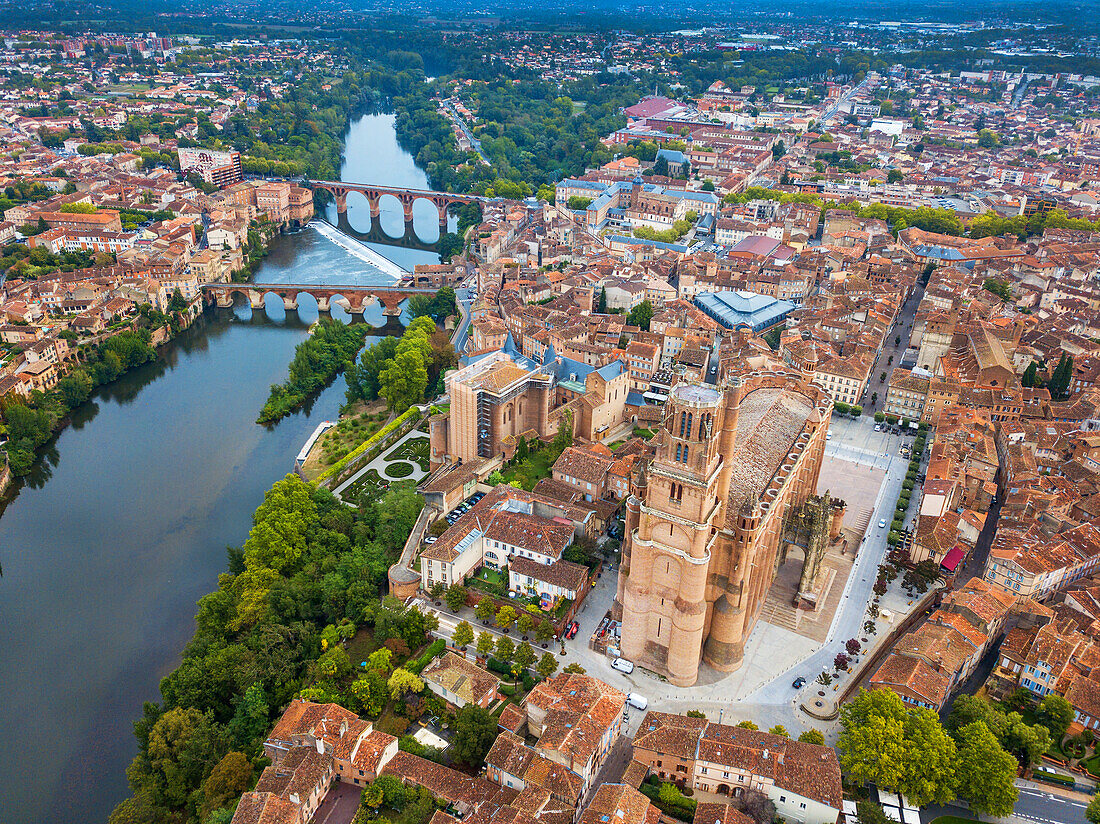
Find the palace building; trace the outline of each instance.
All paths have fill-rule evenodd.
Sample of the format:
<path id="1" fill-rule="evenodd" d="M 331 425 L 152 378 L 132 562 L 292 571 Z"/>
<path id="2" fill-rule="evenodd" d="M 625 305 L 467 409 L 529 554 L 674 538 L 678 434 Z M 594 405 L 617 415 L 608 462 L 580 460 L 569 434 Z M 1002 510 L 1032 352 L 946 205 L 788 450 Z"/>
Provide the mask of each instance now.
<path id="1" fill-rule="evenodd" d="M 791 548 L 800 548 L 798 516 L 815 495 L 833 402 L 824 391 L 792 372 L 766 371 L 731 378 L 727 387 L 685 383 L 675 385 L 667 401 L 662 425 L 655 437 L 656 455 L 636 476 L 635 493 L 626 500 L 626 532 L 616 600 L 622 611 L 622 655 L 665 676 L 678 687 L 696 683 L 701 660 L 722 673 L 739 668 L 745 642 L 755 624 L 779 564 Z M 817 570 L 825 542 L 810 539 L 801 549 L 807 554 L 797 600 L 812 610 L 817 601 Z"/>

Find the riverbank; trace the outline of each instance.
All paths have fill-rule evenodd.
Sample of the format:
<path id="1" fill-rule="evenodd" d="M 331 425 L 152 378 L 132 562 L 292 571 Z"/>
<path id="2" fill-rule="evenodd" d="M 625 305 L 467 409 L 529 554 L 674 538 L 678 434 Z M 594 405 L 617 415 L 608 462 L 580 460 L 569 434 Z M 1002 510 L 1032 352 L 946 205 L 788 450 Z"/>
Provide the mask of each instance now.
<path id="1" fill-rule="evenodd" d="M 41 449 L 29 473 L 11 484 L 0 523 L 0 649 L 0 682 L 6 686 L 0 724 L 9 733 L 0 778 L 4 824 L 105 822 L 114 806 L 129 794 L 125 770 L 137 749 L 132 727 L 146 701 L 160 701 L 159 683 L 177 664 L 195 629 L 196 602 L 216 587 L 219 574 L 226 573 L 226 546 L 241 546 L 265 490 L 290 470 L 292 459 L 321 420 L 335 420 L 344 402 L 344 381 L 335 381 L 299 410 L 269 428 L 254 423 L 272 384 L 284 380 L 295 348 L 319 316 L 311 300 L 290 313 L 272 296 L 255 312 L 246 305 L 202 312 L 192 326 L 157 347 L 157 357 L 97 389 Z M 314 231 L 274 236 L 253 281 L 260 284 L 335 282 L 383 287 L 392 281 Z M 347 136 L 347 180 L 424 189 L 426 176 L 396 144 L 391 116 L 372 114 L 356 120 Z M 433 253 L 373 245 L 405 266 L 437 261 Z M 378 306 L 370 306 L 364 320 L 379 329 L 387 320 Z M 418 226 L 438 226 L 438 217 L 417 211 Z M 27 707 L 44 708 L 33 725 L 25 724 Z M 342 320 L 347 315 L 337 306 L 332 314 Z"/>

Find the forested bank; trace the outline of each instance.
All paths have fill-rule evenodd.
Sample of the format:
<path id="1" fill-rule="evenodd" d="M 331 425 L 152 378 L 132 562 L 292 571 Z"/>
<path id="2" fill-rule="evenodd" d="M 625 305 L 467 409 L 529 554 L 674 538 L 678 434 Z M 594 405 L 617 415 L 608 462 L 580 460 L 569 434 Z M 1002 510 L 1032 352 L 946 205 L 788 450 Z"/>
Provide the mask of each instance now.
<path id="1" fill-rule="evenodd" d="M 45 392 L 35 390 L 26 400 L 10 392 L 0 400 L 3 419 L 3 431 L 8 441 L 6 449 L 12 474 L 19 476 L 27 474 L 33 465 L 37 449 L 45 444 L 62 425 L 71 411 L 88 400 L 94 390 L 111 382 L 129 370 L 155 359 L 157 353 L 151 343 L 151 331 L 147 328 L 121 332 L 92 347 L 85 353 L 83 361 L 58 382 L 52 390 Z"/>
<path id="2" fill-rule="evenodd" d="M 243 547 L 228 550 L 228 566 L 215 591 L 199 600 L 195 633 L 178 667 L 160 682 L 161 702 L 147 704 L 134 726 L 139 751 L 127 773 L 133 796 L 120 804 L 110 818 L 111 824 L 226 824 L 241 793 L 249 789 L 266 763 L 261 744 L 282 708 L 297 694 L 341 704 L 371 717 L 382 692 L 388 698 L 387 681 L 356 676 L 347 652 L 338 641 L 367 626 L 372 644 L 396 648 L 402 660 L 425 643 L 432 619 L 389 599 L 379 600 L 388 567 L 396 560 L 424 502 L 409 485 L 400 485 L 353 510 L 324 490 L 314 489 L 293 474 L 274 484 L 253 516 L 253 526 Z"/>
<path id="3" fill-rule="evenodd" d="M 273 423 L 294 412 L 312 396 L 326 386 L 342 371 L 353 362 L 371 327 L 364 323 L 346 324 L 328 317 L 319 321 L 311 336 L 297 346 L 289 368 L 289 375 L 285 383 L 272 385 L 268 398 L 256 422 L 263 424 Z"/>

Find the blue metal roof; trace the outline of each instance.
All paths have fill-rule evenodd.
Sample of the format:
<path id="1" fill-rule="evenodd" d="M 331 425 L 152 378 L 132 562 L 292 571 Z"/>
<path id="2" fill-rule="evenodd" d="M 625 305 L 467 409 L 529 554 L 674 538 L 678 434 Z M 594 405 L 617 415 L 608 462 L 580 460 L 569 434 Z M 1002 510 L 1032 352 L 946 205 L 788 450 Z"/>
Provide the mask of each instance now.
<path id="1" fill-rule="evenodd" d="M 796 307 L 795 303 L 747 291 L 725 291 L 716 293 L 705 293 L 695 298 L 694 303 L 709 316 L 725 327 L 731 329 L 746 326 L 756 331 L 769 327 L 782 320 Z"/>

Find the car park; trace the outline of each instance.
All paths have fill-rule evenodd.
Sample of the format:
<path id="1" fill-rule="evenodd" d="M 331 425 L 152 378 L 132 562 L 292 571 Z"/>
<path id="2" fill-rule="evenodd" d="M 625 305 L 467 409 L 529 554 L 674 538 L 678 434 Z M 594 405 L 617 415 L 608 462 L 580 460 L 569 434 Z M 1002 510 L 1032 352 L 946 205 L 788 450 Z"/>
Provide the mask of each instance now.
<path id="1" fill-rule="evenodd" d="M 633 672 L 634 667 L 633 663 L 626 659 L 621 657 L 620 657 L 613 660 L 611 666 L 615 669 L 625 674 L 629 674 Z"/>

